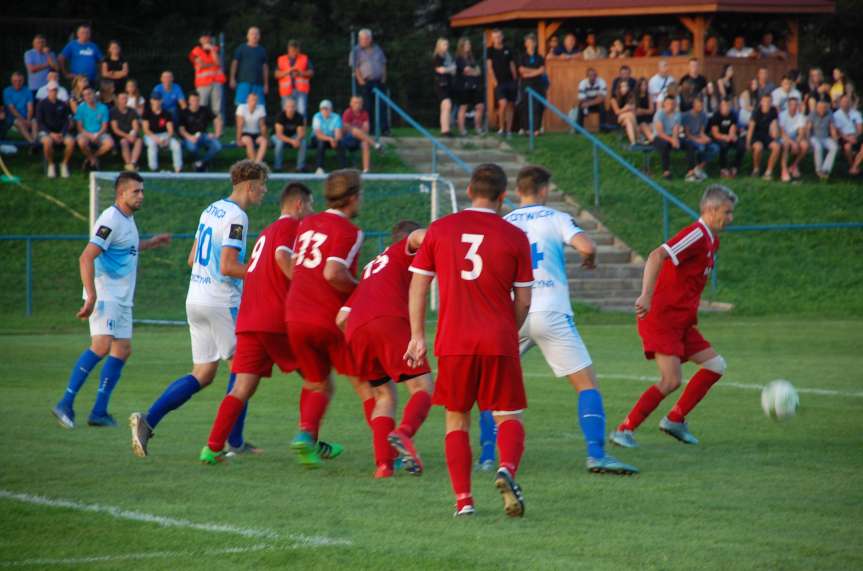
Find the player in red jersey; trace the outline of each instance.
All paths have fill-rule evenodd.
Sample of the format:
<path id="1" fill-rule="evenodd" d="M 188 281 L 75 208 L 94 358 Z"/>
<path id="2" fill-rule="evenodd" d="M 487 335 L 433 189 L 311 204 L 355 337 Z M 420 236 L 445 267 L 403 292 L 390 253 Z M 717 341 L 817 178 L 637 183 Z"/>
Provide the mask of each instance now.
<path id="1" fill-rule="evenodd" d="M 245 412 L 246 404 L 255 392 L 261 377 L 270 377 L 274 363 L 286 374 L 297 369 L 289 347 L 283 317 L 285 300 L 291 282 L 286 277 L 300 220 L 311 213 L 312 193 L 306 186 L 297 182 L 286 185 L 280 199 L 281 216 L 260 234 L 251 253 L 236 324 L 237 343 L 231 370 L 238 376 L 234 386 L 221 403 L 207 443 L 201 453 L 201 461 L 212 465 L 225 459 L 224 444 L 231 430 L 238 418 Z"/>
<path id="2" fill-rule="evenodd" d="M 350 221 L 359 214 L 361 199 L 361 180 L 359 171 L 346 169 L 332 172 L 326 179 L 324 193 L 328 209 L 304 219 L 299 226 L 290 270 L 292 283 L 285 304 L 285 317 L 289 343 L 304 382 L 300 399 L 299 431 L 291 445 L 298 454 L 300 463 L 311 468 L 319 467 L 321 459 L 317 446 L 319 429 L 333 392 L 331 369 L 349 377 L 363 403 L 368 423 L 374 403 L 371 387 L 355 378 L 351 356 L 342 332 L 334 322 L 340 309 L 357 285 L 356 272 L 358 254 L 363 241 L 363 232 Z"/>
<path id="3" fill-rule="evenodd" d="M 433 222 L 410 269 L 414 274 L 410 287 L 409 302 L 412 335 L 405 358 L 412 367 L 424 363 L 426 358 L 425 323 L 427 297 L 433 277 L 437 275 L 440 292 L 440 305 L 435 350 L 438 360 L 438 371 L 433 402 L 446 408 L 446 458 L 456 501 L 456 517 L 475 513 L 471 489 L 472 454 L 469 437 L 470 412 L 475 403 L 483 410 L 492 410 L 497 424 L 500 465 L 494 483 L 503 496 L 505 512 L 510 516 L 522 516 L 524 512 L 523 493 L 514 479 L 524 450 L 525 433 L 520 415 L 527 405 L 519 356 L 518 332 L 529 310 L 533 280 L 530 246 L 525 232 L 499 217 L 507 186 L 506 175 L 498 165 L 484 163 L 474 169 L 467 191 L 473 207 Z"/>
<path id="4" fill-rule="evenodd" d="M 714 264 L 719 245 L 718 235 L 732 220 L 737 197 L 731 190 L 721 185 L 711 185 L 705 191 L 700 202 L 701 218 L 651 252 L 645 266 L 642 293 L 635 303 L 639 331 L 646 358 L 655 359 L 661 375 L 660 381 L 646 390 L 623 422 L 609 437 L 614 444 L 630 448 L 638 446 L 632 433 L 652 412 L 667 395 L 675 391 L 681 385 L 681 363 L 689 360 L 701 367 L 690 380 L 674 407 L 660 422 L 659 429 L 686 444 L 698 444 L 697 438 L 689 432 L 685 418 L 723 374 L 726 367 L 725 361 L 702 336 L 696 327 L 700 298 Z"/>
<path id="5" fill-rule="evenodd" d="M 428 415 L 433 387 L 431 371 L 426 363 L 416 367 L 406 364 L 402 356 L 411 336 L 408 309 L 408 295 L 411 278 L 410 265 L 426 234 L 417 222 L 401 221 L 394 226 L 392 233 L 393 244 L 365 266 L 360 283 L 339 313 L 337 323 L 344 329 L 358 378 L 373 387 L 375 406 L 371 421 L 376 465 L 375 479 L 393 476 L 394 451 L 400 455 L 407 471 L 415 475 L 422 474 L 423 465 L 412 439 Z M 406 405 L 400 426 L 396 429 L 394 417 L 397 400 L 396 383 L 405 383 L 411 395 Z"/>

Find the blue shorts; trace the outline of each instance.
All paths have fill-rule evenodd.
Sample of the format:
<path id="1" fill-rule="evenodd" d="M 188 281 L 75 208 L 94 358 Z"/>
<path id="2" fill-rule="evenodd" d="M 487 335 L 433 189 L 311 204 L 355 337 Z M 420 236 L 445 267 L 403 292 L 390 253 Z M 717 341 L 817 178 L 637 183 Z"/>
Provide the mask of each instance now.
<path id="1" fill-rule="evenodd" d="M 343 147 L 347 150 L 351 151 L 355 151 L 361 148 L 361 141 L 352 135 L 348 134 L 343 137 L 342 142 Z"/>
<path id="2" fill-rule="evenodd" d="M 265 100 L 265 96 L 263 86 L 259 84 L 254 84 L 246 82 L 239 82 L 237 86 L 235 94 L 235 105 L 245 104 L 249 93 L 254 92 L 258 95 L 259 101 L 263 106 Z"/>

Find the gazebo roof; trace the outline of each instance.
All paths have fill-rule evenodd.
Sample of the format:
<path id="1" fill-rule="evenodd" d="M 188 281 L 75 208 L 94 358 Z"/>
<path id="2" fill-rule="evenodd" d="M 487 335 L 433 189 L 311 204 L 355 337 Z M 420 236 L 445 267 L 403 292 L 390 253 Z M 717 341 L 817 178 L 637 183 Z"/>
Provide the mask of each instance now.
<path id="1" fill-rule="evenodd" d="M 660 14 L 711 14 L 727 12 L 746 13 L 802 14 L 811 13 L 834 13 L 836 3 L 832 0 L 483 0 L 449 18 L 451 26 L 460 27 L 525 20 L 561 19 L 582 17 L 655 15 Z"/>

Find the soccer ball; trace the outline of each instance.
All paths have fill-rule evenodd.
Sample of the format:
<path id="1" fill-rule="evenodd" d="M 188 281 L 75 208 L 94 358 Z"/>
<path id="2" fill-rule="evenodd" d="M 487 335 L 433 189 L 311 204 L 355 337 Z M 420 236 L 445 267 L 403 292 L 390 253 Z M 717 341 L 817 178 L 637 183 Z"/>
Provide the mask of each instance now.
<path id="1" fill-rule="evenodd" d="M 762 391 L 761 398 L 761 403 L 765 414 L 769 417 L 779 420 L 783 420 L 794 416 L 799 405 L 799 395 L 791 383 L 786 380 L 779 379 L 771 382 L 766 385 Z"/>

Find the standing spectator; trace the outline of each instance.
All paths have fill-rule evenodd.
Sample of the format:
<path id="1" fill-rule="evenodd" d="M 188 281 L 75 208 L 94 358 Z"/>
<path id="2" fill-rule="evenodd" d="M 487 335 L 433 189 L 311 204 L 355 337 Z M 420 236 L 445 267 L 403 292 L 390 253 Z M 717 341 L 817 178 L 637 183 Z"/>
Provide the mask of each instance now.
<path id="1" fill-rule="evenodd" d="M 746 142 L 747 150 L 751 149 L 753 156 L 752 161 L 753 165 L 752 176 L 755 177 L 759 176 L 759 170 L 763 151 L 768 148 L 770 152 L 763 178 L 766 182 L 772 180 L 772 175 L 776 162 L 779 157 L 781 149 L 779 141 L 778 113 L 772 105 L 770 94 L 763 94 L 758 101 L 758 105 L 752 113 L 748 128 Z"/>
<path id="2" fill-rule="evenodd" d="M 222 120 L 209 108 L 202 105 L 200 96 L 196 91 L 189 94 L 187 108 L 180 112 L 179 132 L 184 148 L 195 158 L 194 167 L 197 173 L 206 171 L 211 161 L 223 149 L 219 139 L 222 133 Z M 214 127 L 213 133 L 209 133 L 208 129 L 212 123 Z"/>
<path id="3" fill-rule="evenodd" d="M 699 59 L 693 57 L 688 60 L 688 72 L 680 78 L 681 85 L 686 82 L 692 82 L 692 98 L 702 98 L 704 90 L 707 88 L 708 82 L 704 75 L 701 74 Z"/>
<path id="4" fill-rule="evenodd" d="M 239 148 L 245 148 L 247 159 L 263 163 L 268 144 L 266 121 L 266 111 L 263 103 L 259 103 L 258 92 L 251 91 L 247 94 L 246 102 L 237 106 L 236 113 L 236 143 Z"/>
<path id="5" fill-rule="evenodd" d="M 362 96 L 352 96 L 349 107 L 343 112 L 342 117 L 343 138 L 341 143 L 346 151 L 361 149 L 363 173 L 367 173 L 370 169 L 370 151 L 372 147 L 381 148 L 370 135 L 370 125 L 368 113 L 364 110 Z"/>
<path id="6" fill-rule="evenodd" d="M 821 68 L 816 67 L 810 69 L 807 80 L 799 89 L 804 98 L 804 106 L 810 113 L 814 112 L 817 103 L 824 95 L 829 93 L 830 85 L 825 82 L 823 72 Z"/>
<path id="7" fill-rule="evenodd" d="M 624 82 L 629 85 L 629 91 L 633 93 L 637 91 L 637 81 L 631 75 L 631 68 L 627 65 L 622 65 L 619 69 L 619 74 L 612 82 L 611 89 L 611 93 L 616 93 L 618 88 L 619 83 Z"/>
<path id="8" fill-rule="evenodd" d="M 127 104 L 130 108 L 134 109 L 142 119 L 147 109 L 145 99 L 141 94 L 137 81 L 133 79 L 128 79 L 125 85 L 125 91 L 128 97 Z"/>
<path id="9" fill-rule="evenodd" d="M 670 75 L 668 62 L 665 60 L 658 61 L 658 72 L 650 78 L 648 85 L 649 94 L 656 104 L 662 102 L 668 94 L 668 87 L 674 83 L 674 78 Z"/>
<path id="10" fill-rule="evenodd" d="M 789 182 L 793 179 L 800 179 L 801 175 L 798 165 L 805 156 L 809 148 L 806 117 L 800 112 L 799 95 L 792 95 L 787 102 L 787 109 L 779 113 L 779 124 L 781 132 L 782 149 L 781 168 L 781 178 L 783 182 Z M 789 166 L 788 162 L 791 154 L 793 159 Z"/>
<path id="11" fill-rule="evenodd" d="M 160 77 L 160 83 L 155 86 L 151 93 L 151 98 L 157 96 L 162 100 L 162 109 L 171 115 L 174 126 L 179 125 L 180 110 L 186 108 L 186 102 L 185 95 L 181 87 L 174 82 L 173 72 L 169 71 L 163 71 Z"/>
<path id="12" fill-rule="evenodd" d="M 840 97 L 846 93 L 846 86 L 847 80 L 844 71 L 837 67 L 833 69 L 832 74 L 833 82 L 829 90 L 829 93 L 834 106 L 836 106 Z"/>
<path id="13" fill-rule="evenodd" d="M 742 35 L 736 35 L 734 38 L 732 48 L 726 52 L 726 57 L 739 58 L 755 58 L 758 54 L 754 49 L 745 45 L 745 37 Z"/>
<path id="14" fill-rule="evenodd" d="M 553 53 L 554 57 L 566 60 L 575 58 L 581 53 L 577 45 L 577 39 L 575 34 L 570 32 L 564 36 L 563 43 L 556 48 Z"/>
<path id="15" fill-rule="evenodd" d="M 625 81 L 617 83 L 610 100 L 612 112 L 615 114 L 618 124 L 623 127 L 629 141 L 630 145 L 635 145 L 637 141 L 636 94 L 631 88 L 629 83 Z"/>
<path id="16" fill-rule="evenodd" d="M 647 78 L 642 77 L 637 81 L 636 92 L 636 121 L 640 135 L 649 143 L 653 143 L 654 133 L 652 126 L 652 122 L 655 112 L 655 106 L 653 98 L 649 96 Z"/>
<path id="17" fill-rule="evenodd" d="M 48 83 L 54 82 L 57 86 L 58 93 L 57 94 L 58 99 L 68 103 L 69 99 L 69 93 L 64 87 L 59 84 L 59 79 L 60 75 L 58 71 L 52 70 L 47 73 Z M 35 103 L 38 108 L 38 102 L 48 97 L 48 87 L 46 82 L 35 94 Z"/>
<path id="18" fill-rule="evenodd" d="M 585 41 L 586 45 L 582 53 L 583 59 L 587 61 L 598 59 L 605 59 L 608 55 L 605 48 L 597 45 L 596 34 L 591 31 L 587 33 Z"/>
<path id="19" fill-rule="evenodd" d="M 848 95 L 842 95 L 839 100 L 839 107 L 833 114 L 833 119 L 840 138 L 840 143 L 848 163 L 853 166 L 849 172 L 854 175 L 859 174 L 859 169 L 854 169 L 854 147 L 860 142 L 863 135 L 863 120 L 859 111 L 851 107 L 850 103 L 850 99 Z"/>
<path id="20" fill-rule="evenodd" d="M 3 92 L 3 103 L 7 115 L 6 122 L 8 127 L 14 127 L 25 139 L 30 144 L 36 142 L 37 126 L 35 120 L 33 94 L 25 85 L 24 75 L 16 71 L 11 75 L 11 85 L 6 87 Z"/>
<path id="21" fill-rule="evenodd" d="M 387 61 L 383 50 L 373 40 L 372 32 L 368 29 L 361 29 L 358 34 L 358 45 L 353 48 L 350 55 L 349 64 L 352 69 L 363 98 L 365 108 L 369 110 L 372 123 L 376 122 L 374 103 L 375 99 L 374 90 L 386 91 L 387 69 Z M 386 111 L 381 109 L 382 113 L 379 120 L 381 132 L 385 135 L 389 135 L 388 117 Z"/>
<path id="22" fill-rule="evenodd" d="M 121 90 L 116 97 L 116 105 L 109 111 L 111 133 L 119 144 L 125 170 L 130 171 L 138 171 L 138 162 L 142 153 L 144 143 L 142 138 L 140 120 L 136 110 L 128 105 L 129 96 Z"/>
<path id="23" fill-rule="evenodd" d="M 716 86 L 720 100 L 727 99 L 733 103 L 736 92 L 734 88 L 734 83 L 733 79 L 734 73 L 734 67 L 730 64 L 725 64 L 722 69 L 721 75 L 716 82 Z"/>
<path id="24" fill-rule="evenodd" d="M 800 93 L 794 86 L 794 84 L 790 77 L 786 74 L 781 78 L 780 86 L 773 90 L 771 94 L 772 104 L 780 114 L 786 110 L 788 100 L 793 97 L 799 100 L 801 99 Z"/>
<path id="25" fill-rule="evenodd" d="M 200 98 L 201 105 L 210 109 L 218 119 L 222 121 L 222 112 L 223 90 L 226 79 L 223 72 L 221 54 L 210 33 L 203 33 L 199 38 L 199 44 L 191 50 L 188 57 L 193 66 L 195 74 L 194 84 Z"/>
<path id="26" fill-rule="evenodd" d="M 310 81 L 314 74 L 314 68 L 307 54 L 300 52 L 300 42 L 292 38 L 287 45 L 287 53 L 278 57 L 275 75 L 278 82 L 282 109 L 289 97 L 294 99 L 298 113 L 305 118 L 307 111 L 307 106 L 310 89 Z"/>
<path id="27" fill-rule="evenodd" d="M 739 134 L 737 113 L 733 110 L 730 99 L 721 99 L 718 111 L 711 116 L 707 126 L 711 137 L 719 149 L 720 178 L 735 178 L 740 168 L 746 151 L 744 139 Z M 728 168 L 728 156 L 729 150 L 734 151 L 734 160 L 733 167 Z"/>
<path id="28" fill-rule="evenodd" d="M 458 40 L 456 59 L 456 96 L 459 106 L 457 116 L 458 127 L 462 136 L 467 136 L 466 121 L 466 115 L 469 107 L 473 109 L 474 115 L 474 123 L 477 135 L 481 135 L 483 131 L 484 100 L 481 81 L 482 77 L 482 71 L 480 65 L 474 58 L 470 41 L 467 37 L 463 37 Z"/>
<path id="29" fill-rule="evenodd" d="M 77 108 L 82 104 L 84 99 L 83 94 L 84 90 L 89 86 L 89 81 L 86 76 L 78 75 L 73 77 L 71 85 L 71 90 L 69 100 L 70 108 L 73 114 L 77 113 Z"/>
<path id="30" fill-rule="evenodd" d="M 622 40 L 618 38 L 613 41 L 613 42 L 608 54 L 608 57 L 612 59 L 617 58 L 625 58 L 630 57 L 630 52 L 627 51 Z"/>
<path id="31" fill-rule="evenodd" d="M 438 37 L 433 54 L 434 90 L 439 106 L 439 119 L 441 136 L 449 137 L 453 136 L 450 125 L 452 113 L 452 96 L 456 70 L 455 62 L 450 53 L 448 39 Z"/>
<path id="32" fill-rule="evenodd" d="M 97 93 L 97 98 L 104 104 L 110 108 L 115 104 L 114 84 L 111 80 L 102 78 L 99 83 L 100 87 Z"/>
<path id="33" fill-rule="evenodd" d="M 633 52 L 633 57 L 652 57 L 656 55 L 656 50 L 653 44 L 653 39 L 651 35 L 645 32 L 642 37 L 640 42 Z"/>
<path id="34" fill-rule="evenodd" d="M 599 126 L 605 124 L 605 101 L 608 93 L 606 82 L 599 76 L 594 68 L 588 68 L 586 78 L 580 81 L 578 88 L 578 113 L 577 120 L 579 125 L 584 126 L 584 120 L 587 115 L 591 113 L 597 113 L 599 117 Z"/>
<path id="35" fill-rule="evenodd" d="M 312 122 L 312 129 L 313 135 L 311 143 L 316 149 L 316 174 L 324 174 L 324 161 L 327 148 L 331 148 L 336 151 L 341 169 L 346 167 L 345 149 L 342 141 L 343 133 L 341 117 L 333 112 L 333 106 L 329 100 L 325 99 L 319 103 L 319 112 L 314 115 Z"/>
<path id="36" fill-rule="evenodd" d="M 162 106 L 161 96 L 157 94 L 152 96 L 149 101 L 149 105 L 143 117 L 143 128 L 145 136 L 145 144 L 147 151 L 148 166 L 151 171 L 158 171 L 158 154 L 160 149 L 169 148 L 171 153 L 174 171 L 178 173 L 182 171 L 182 150 L 180 142 L 175 137 L 175 128 L 171 114 L 167 113 Z"/>
<path id="37" fill-rule="evenodd" d="M 306 138 L 305 116 L 298 111 L 298 105 L 292 97 L 286 97 L 284 107 L 275 120 L 272 141 L 274 145 L 274 170 L 281 170 L 283 166 L 284 149 L 287 144 L 297 150 L 296 171 L 302 173 L 305 169 L 305 160 L 307 149 Z"/>
<path id="38" fill-rule="evenodd" d="M 706 180 L 708 176 L 705 171 L 706 163 L 714 158 L 719 150 L 718 145 L 708 136 L 707 131 L 708 118 L 701 98 L 694 98 L 691 110 L 683 114 L 681 121 L 683 127 L 689 170 L 685 178 L 686 182 L 696 182 Z"/>
<path id="39" fill-rule="evenodd" d="M 710 35 L 705 42 L 705 57 L 713 57 L 718 56 L 720 51 L 719 46 L 719 41 L 716 36 Z"/>
<path id="40" fill-rule="evenodd" d="M 668 96 L 662 100 L 662 106 L 656 113 L 653 120 L 654 135 L 653 142 L 654 148 L 660 153 L 662 168 L 662 177 L 667 180 L 671 179 L 670 163 L 671 151 L 681 149 L 681 119 L 680 114 L 676 109 L 676 103 L 674 97 Z"/>
<path id="41" fill-rule="evenodd" d="M 560 44 L 559 37 L 555 34 L 548 38 L 546 50 L 547 55 L 548 53 L 547 60 L 549 56 L 553 57 L 554 52 L 556 51 Z"/>
<path id="42" fill-rule="evenodd" d="M 78 27 L 76 34 L 76 39 L 69 42 L 60 53 L 58 60 L 60 67 L 67 79 L 71 79 L 77 75 L 84 75 L 89 81 L 90 85 L 94 85 L 98 76 L 99 62 L 103 59 L 103 55 L 98 46 L 90 40 L 91 34 L 91 29 L 89 25 L 85 24 Z"/>
<path id="43" fill-rule="evenodd" d="M 27 79 L 28 87 L 35 97 L 38 90 L 46 85 L 49 80 L 48 75 L 50 71 L 59 69 L 54 52 L 50 49 L 46 42 L 45 37 L 41 34 L 37 34 L 32 41 L 33 48 L 25 52 L 24 57 L 24 61 L 27 71 Z"/>
<path id="44" fill-rule="evenodd" d="M 129 76 L 129 66 L 123 55 L 120 43 L 116 40 L 111 40 L 108 46 L 108 55 L 101 63 L 101 76 L 103 80 L 110 80 L 113 84 L 114 89 L 113 93 L 118 94 L 124 90 L 125 84 Z"/>
<path id="45" fill-rule="evenodd" d="M 516 81 L 517 73 L 514 57 L 510 49 L 504 45 L 504 38 L 502 30 L 496 29 L 492 32 L 492 46 L 487 51 L 487 77 L 491 80 L 494 87 L 494 99 L 497 105 L 498 125 L 498 135 L 511 136 L 513 121 L 514 105 L 517 95 L 517 86 Z"/>
<path id="46" fill-rule="evenodd" d="M 255 92 L 262 104 L 268 92 L 269 68 L 267 62 L 267 54 L 265 48 L 260 45 L 261 34 L 259 28 L 251 26 L 248 30 L 246 43 L 236 48 L 230 68 L 230 87 L 235 90 L 235 106 L 245 104 L 249 93 Z"/>
<path id="47" fill-rule="evenodd" d="M 813 151 L 815 171 L 820 180 L 826 181 L 831 173 L 839 147 L 837 143 L 839 134 L 833 121 L 833 114 L 826 98 L 822 97 L 816 104 L 815 110 L 809 115 L 808 122 L 810 142 Z M 826 156 L 822 153 L 827 150 Z"/>
<path id="48" fill-rule="evenodd" d="M 763 66 L 757 70 L 756 78 L 757 82 L 757 95 L 759 102 L 762 96 L 767 95 L 772 97 L 772 93 L 776 89 L 776 85 L 769 79 L 769 71 L 767 67 Z"/>
<path id="49" fill-rule="evenodd" d="M 99 166 L 99 157 L 103 156 L 112 150 L 114 146 L 113 140 L 108 133 L 110 116 L 108 107 L 97 100 L 93 88 L 88 86 L 83 90 L 83 102 L 79 105 L 75 114 L 78 136 L 77 140 L 78 146 L 85 157 L 85 169 L 98 170 Z"/>
<path id="50" fill-rule="evenodd" d="M 535 34 L 529 32 L 524 39 L 525 52 L 519 57 L 518 66 L 518 72 L 520 79 L 521 90 L 520 99 L 520 120 L 521 130 L 526 132 L 530 127 L 529 123 L 530 105 L 533 105 L 534 134 L 538 135 L 542 128 L 543 106 L 537 101 L 528 96 L 526 89 L 530 88 L 545 97 L 546 78 L 545 73 L 545 62 L 543 57 L 537 53 L 537 40 Z"/>
<path id="51" fill-rule="evenodd" d="M 70 111 L 67 103 L 59 99 L 58 94 L 59 85 L 55 81 L 51 81 L 46 85 L 48 96 L 38 103 L 36 114 L 39 136 L 47 166 L 47 176 L 53 179 L 56 175 L 53 153 L 56 146 L 64 148 L 64 153 L 60 168 L 61 177 L 66 178 L 70 176 L 68 164 L 74 151 L 75 143 L 74 138 L 69 134 L 70 120 Z"/>
<path id="52" fill-rule="evenodd" d="M 759 56 L 762 58 L 786 59 L 786 54 L 773 43 L 774 39 L 772 32 L 767 31 L 762 36 L 761 42 L 757 47 Z"/>

